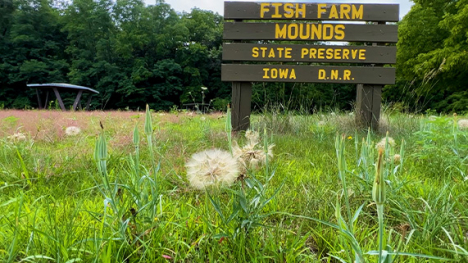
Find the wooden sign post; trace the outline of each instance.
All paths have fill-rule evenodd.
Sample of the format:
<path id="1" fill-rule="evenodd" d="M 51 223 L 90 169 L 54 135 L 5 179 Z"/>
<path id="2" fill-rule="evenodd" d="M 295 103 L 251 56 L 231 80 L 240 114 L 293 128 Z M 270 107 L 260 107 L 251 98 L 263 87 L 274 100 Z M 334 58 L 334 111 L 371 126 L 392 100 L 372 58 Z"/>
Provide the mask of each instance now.
<path id="1" fill-rule="evenodd" d="M 384 44 L 398 42 L 398 25 L 386 25 L 385 22 L 397 22 L 399 18 L 399 5 L 392 4 L 309 3 L 249 2 L 225 2 L 224 20 L 234 20 L 234 22 L 224 22 L 224 40 L 232 40 L 233 43 L 223 43 L 223 61 L 241 61 L 268 62 L 268 64 L 222 64 L 222 81 L 233 81 L 232 112 L 232 125 L 234 130 L 246 130 L 250 124 L 251 82 L 295 82 L 318 83 L 357 83 L 357 109 L 356 120 L 361 123 L 370 127 L 377 128 L 380 114 L 381 92 L 383 85 L 395 83 L 395 68 L 381 66 L 396 63 L 396 46 L 383 46 Z M 373 43 L 372 46 L 350 46 L 322 45 L 330 41 L 345 42 L 362 42 Z M 321 23 L 321 21 L 351 21 L 378 22 L 375 24 Z M 280 22 L 258 23 L 242 22 L 244 20 L 283 20 Z M 325 65 L 327 63 L 347 63 L 348 66 Z M 285 41 L 303 41 L 307 44 L 290 44 Z M 351 66 L 349 64 L 366 64 L 369 66 Z M 269 40 L 272 44 L 264 44 L 264 40 Z M 317 42 L 323 43 L 317 46 Z M 290 24 L 285 22 L 291 20 Z"/>

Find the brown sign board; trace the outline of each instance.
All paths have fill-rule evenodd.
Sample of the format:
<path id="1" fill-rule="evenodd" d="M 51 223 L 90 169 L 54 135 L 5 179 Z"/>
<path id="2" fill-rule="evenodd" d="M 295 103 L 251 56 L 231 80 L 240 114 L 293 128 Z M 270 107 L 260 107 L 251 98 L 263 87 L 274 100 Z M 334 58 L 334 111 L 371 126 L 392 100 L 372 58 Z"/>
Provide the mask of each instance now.
<path id="1" fill-rule="evenodd" d="M 285 62 L 302 62 L 341 63 L 368 63 L 391 64 L 396 63 L 396 54 L 397 50 L 395 46 L 348 46 L 314 45 L 286 44 L 263 44 L 241 43 L 223 43 L 223 60 L 228 61 L 244 61 Z"/>
<path id="2" fill-rule="evenodd" d="M 395 84 L 395 68 L 371 67 L 357 67 L 335 66 L 318 66 L 296 65 L 255 65 L 233 64 L 223 64 L 221 77 L 222 81 L 268 82 L 294 82 L 317 83 L 339 83 L 344 84 L 348 83 L 359 84 L 377 84 L 382 85 L 391 84 Z"/>
<path id="3" fill-rule="evenodd" d="M 229 20 L 276 20 L 287 20 L 291 19 L 298 20 L 337 20 L 360 21 L 380 21 L 397 22 L 399 19 L 399 4 L 363 4 L 341 3 L 296 3 L 288 2 L 284 3 L 272 2 L 225 2 L 224 19 Z"/>
<path id="4" fill-rule="evenodd" d="M 398 25 L 350 24 L 342 24 L 335 23 L 331 24 L 313 23 L 246 23 L 226 22 L 224 25 L 224 33 L 223 38 L 226 40 L 283 40 L 306 41 L 341 41 L 364 42 L 398 42 Z"/>

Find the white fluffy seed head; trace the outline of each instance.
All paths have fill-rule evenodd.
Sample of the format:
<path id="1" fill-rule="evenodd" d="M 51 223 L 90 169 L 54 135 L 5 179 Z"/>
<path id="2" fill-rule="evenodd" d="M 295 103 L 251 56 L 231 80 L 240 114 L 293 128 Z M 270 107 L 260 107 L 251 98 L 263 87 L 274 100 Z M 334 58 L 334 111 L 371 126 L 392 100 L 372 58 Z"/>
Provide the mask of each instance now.
<path id="1" fill-rule="evenodd" d="M 15 142 L 22 141 L 26 140 L 26 136 L 22 133 L 18 132 L 12 135 L 7 137 L 8 139 L 13 141 Z"/>
<path id="2" fill-rule="evenodd" d="M 392 147 L 396 146 L 395 145 L 395 140 L 393 138 L 389 137 L 384 137 L 386 138 L 382 138 L 376 145 L 376 149 L 379 150 L 383 150 L 384 152 L 385 148 L 385 146 L 388 138 L 388 144 Z"/>
<path id="3" fill-rule="evenodd" d="M 246 173 L 248 169 L 257 169 L 262 165 L 266 163 L 266 159 L 270 160 L 274 157 L 273 152 L 274 144 L 268 146 L 266 153 L 263 145 L 259 143 L 259 133 L 255 131 L 248 130 L 245 135 L 245 136 L 248 141 L 246 145 L 241 148 L 236 141 L 233 141 L 232 149 L 233 151 L 233 156 L 238 160 L 240 170 L 242 173 Z"/>
<path id="4" fill-rule="evenodd" d="M 82 130 L 78 127 L 74 126 L 71 126 L 66 128 L 65 133 L 68 136 L 74 136 L 78 135 L 81 131 Z"/>
<path id="5" fill-rule="evenodd" d="M 468 119 L 460 119 L 458 122 L 458 126 L 460 130 L 463 130 L 468 128 Z"/>
<path id="6" fill-rule="evenodd" d="M 189 161 L 186 163 L 187 177 L 192 187 L 201 190 L 209 186 L 216 185 L 231 185 L 237 179 L 239 172 L 237 161 L 229 152 L 218 149 L 212 149 L 193 154 Z"/>

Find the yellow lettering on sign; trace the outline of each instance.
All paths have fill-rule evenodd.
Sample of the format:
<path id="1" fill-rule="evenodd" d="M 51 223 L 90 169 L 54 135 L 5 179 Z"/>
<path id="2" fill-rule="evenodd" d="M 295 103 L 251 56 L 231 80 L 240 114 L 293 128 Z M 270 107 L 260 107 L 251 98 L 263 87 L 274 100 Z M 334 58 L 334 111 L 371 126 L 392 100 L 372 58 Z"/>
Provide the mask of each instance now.
<path id="1" fill-rule="evenodd" d="M 325 49 L 323 48 L 319 48 L 318 51 L 318 56 L 316 56 L 320 59 L 325 59 L 324 55 Z"/>
<path id="2" fill-rule="evenodd" d="M 334 26 L 331 24 L 324 24 L 323 27 L 323 40 L 329 40 L 333 39 L 334 33 Z"/>
<path id="3" fill-rule="evenodd" d="M 285 51 L 285 58 L 292 58 L 291 54 L 292 48 L 286 48 Z"/>
<path id="4" fill-rule="evenodd" d="M 319 69 L 318 75 L 318 79 L 321 80 L 327 79 L 326 78 L 326 71 L 323 69 Z"/>
<path id="5" fill-rule="evenodd" d="M 333 57 L 333 49 L 327 49 L 326 52 L 327 56 L 325 57 L 328 59 L 332 59 Z"/>
<path id="6" fill-rule="evenodd" d="M 280 18 L 282 17 L 280 13 L 279 12 L 279 7 L 282 6 L 282 3 L 272 3 L 271 5 L 275 7 L 275 14 L 274 14 L 270 17 L 275 18 Z"/>
<path id="7" fill-rule="evenodd" d="M 322 37 L 322 24 L 312 24 L 312 28 L 311 39 L 321 39 Z"/>
<path id="8" fill-rule="evenodd" d="M 257 47 L 253 47 L 252 50 L 252 57 L 257 58 L 259 55 L 258 50 L 259 52 L 259 48 Z"/>
<path id="9" fill-rule="evenodd" d="M 352 52 L 352 59 L 356 59 L 358 51 L 359 50 L 354 50 L 350 51 Z"/>
<path id="10" fill-rule="evenodd" d="M 329 19 L 336 19 L 363 20 L 364 9 L 362 5 L 339 4 L 329 4 L 331 5 L 323 4 L 317 4 L 317 19 L 323 19 L 325 16 Z"/>
<path id="11" fill-rule="evenodd" d="M 301 14 L 302 18 L 305 18 L 306 16 L 306 4 L 300 4 L 296 3 L 296 7 L 295 18 L 299 18 L 299 14 Z"/>
<path id="12" fill-rule="evenodd" d="M 296 79 L 296 76 L 295 71 L 296 70 L 292 69 L 289 77 L 291 79 Z"/>
<path id="13" fill-rule="evenodd" d="M 331 80 L 338 80 L 338 70 L 331 70 L 331 78 L 330 76 Z"/>
<path id="14" fill-rule="evenodd" d="M 310 39 L 310 24 L 305 24 L 301 23 L 299 26 L 299 34 L 301 39 Z M 305 30 L 304 29 L 305 26 Z M 305 32 L 305 35 L 304 33 Z"/>
<path id="15" fill-rule="evenodd" d="M 276 79 L 278 76 L 278 70 L 276 68 L 272 68 L 271 71 L 271 78 Z"/>
<path id="16" fill-rule="evenodd" d="M 301 59 L 304 59 L 309 52 L 309 49 L 307 48 L 302 48 L 301 51 Z"/>
<path id="17" fill-rule="evenodd" d="M 314 58 L 316 58 L 317 50 L 318 49 L 312 48 L 310 51 L 310 58 L 316 59 Z"/>
<path id="18" fill-rule="evenodd" d="M 282 58 L 284 48 L 278 47 L 277 49 L 279 53 L 279 58 Z"/>
<path id="19" fill-rule="evenodd" d="M 275 31 L 275 38 L 279 39 L 283 39 L 287 38 L 287 28 L 289 27 L 285 23 L 281 29 L 279 24 L 276 24 Z"/>
<path id="20" fill-rule="evenodd" d="M 296 79 L 296 75 L 295 70 L 294 68 L 290 69 L 286 68 L 263 68 L 264 73 L 263 78 L 264 79 Z"/>
<path id="21" fill-rule="evenodd" d="M 344 70 L 343 77 L 344 80 L 351 80 L 350 75 L 351 77 L 351 70 Z"/>
<path id="22" fill-rule="evenodd" d="M 269 8 L 270 4 L 268 3 L 261 3 L 260 6 L 260 17 L 263 18 L 264 18 L 265 13 L 268 12 L 269 12 L 268 6 Z"/>
<path id="23" fill-rule="evenodd" d="M 339 18 L 338 13 L 336 6 L 337 5 L 332 5 L 329 16 L 329 19 L 337 19 Z"/>
<path id="24" fill-rule="evenodd" d="M 294 8 L 294 5 L 291 3 L 286 3 L 284 6 L 284 12 L 285 10 L 284 17 L 287 18 L 293 18 L 295 12 L 293 8 Z"/>
<path id="25" fill-rule="evenodd" d="M 274 49 L 270 49 L 270 51 L 268 57 L 269 58 L 275 58 L 275 56 Z"/>
<path id="26" fill-rule="evenodd" d="M 265 18 L 265 14 L 270 12 L 270 11 L 274 11 L 270 18 L 290 18 L 288 19 L 295 18 L 306 18 L 306 4 L 302 4 L 296 3 L 297 4 L 289 3 L 260 3 L 260 18 Z M 273 7 L 274 9 L 272 10 L 268 7 Z"/>
<path id="27" fill-rule="evenodd" d="M 351 6 L 348 4 L 341 4 L 340 7 L 340 19 L 345 19 L 343 18 L 350 19 L 350 15 L 349 14 L 351 11 Z"/>
<path id="28" fill-rule="evenodd" d="M 335 49 L 334 55 L 334 59 L 342 60 L 340 59 L 342 59 L 341 54 L 341 49 Z"/>
<path id="29" fill-rule="evenodd" d="M 288 39 L 296 39 L 298 36 L 298 24 L 289 24 L 288 29 Z"/>
<path id="30" fill-rule="evenodd" d="M 345 24 L 321 24 L 312 23 L 308 24 L 300 23 L 291 23 L 289 24 L 275 24 L 275 39 L 287 39 L 294 40 L 298 39 L 307 40 L 343 40 L 345 37 Z"/>
<path id="31" fill-rule="evenodd" d="M 359 59 L 361 60 L 365 60 L 366 59 L 365 54 L 366 50 L 362 49 L 360 50 L 359 51 Z"/>
<path id="32" fill-rule="evenodd" d="M 326 4 L 318 4 L 317 18 L 320 18 L 318 19 L 322 18 L 322 14 L 326 12 L 326 8 L 324 8 L 328 5 Z"/>
<path id="33" fill-rule="evenodd" d="M 263 78 L 264 79 L 269 79 L 270 78 L 268 74 L 268 73 L 270 69 L 268 68 L 263 68 L 264 73 Z"/>
<path id="34" fill-rule="evenodd" d="M 290 70 L 286 69 L 279 69 L 279 73 L 280 79 L 284 79 L 288 78 L 288 71 Z"/>
<path id="35" fill-rule="evenodd" d="M 363 19 L 363 5 L 360 5 L 358 10 L 357 8 L 356 10 L 356 6 L 354 5 L 352 5 L 352 19 Z"/>
<path id="36" fill-rule="evenodd" d="M 262 50 L 262 56 L 263 58 L 267 55 L 265 55 L 267 49 L 268 48 L 264 47 L 259 48 Z"/>
<path id="37" fill-rule="evenodd" d="M 345 25 L 336 25 L 335 28 L 335 39 L 339 40 L 343 40 L 345 36 L 345 31 L 344 33 L 345 27 Z"/>
<path id="38" fill-rule="evenodd" d="M 351 77 L 351 70 L 347 69 L 342 69 L 344 70 L 338 69 L 331 69 L 328 71 L 324 69 L 319 69 L 318 72 L 318 79 L 321 80 L 328 80 L 337 81 L 335 80 L 343 81 L 341 80 L 348 81 L 353 80 L 355 79 Z"/>
<path id="39" fill-rule="evenodd" d="M 350 53 L 349 49 L 343 49 L 343 59 L 349 59 L 349 53 Z"/>

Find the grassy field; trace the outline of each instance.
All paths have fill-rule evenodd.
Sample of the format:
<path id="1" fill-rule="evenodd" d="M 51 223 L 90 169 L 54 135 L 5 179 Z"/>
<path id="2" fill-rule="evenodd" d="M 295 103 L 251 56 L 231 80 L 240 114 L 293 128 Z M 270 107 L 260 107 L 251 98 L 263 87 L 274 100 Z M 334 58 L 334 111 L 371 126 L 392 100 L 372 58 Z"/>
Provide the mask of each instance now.
<path id="1" fill-rule="evenodd" d="M 434 262 L 445 261 L 468 262 L 468 161 L 468 130 L 462 116 L 433 116 L 393 114 L 383 116 L 380 133 L 368 133 L 353 126 L 353 116 L 345 113 L 328 113 L 309 115 L 269 113 L 253 116 L 252 128 L 260 133 L 259 150 L 274 143 L 274 156 L 257 169 L 248 169 L 232 186 L 195 190 L 187 180 L 185 164 L 194 153 L 215 148 L 230 151 L 230 139 L 242 146 L 248 143 L 243 133 L 231 134 L 225 124 L 229 117 L 222 113 L 203 115 L 184 112 L 151 113 L 151 124 L 144 112 L 72 112 L 44 111 L 0 111 L 0 262 L 316 262 Z M 75 135 L 67 135 L 66 127 L 77 126 L 82 130 Z M 376 174 L 384 178 L 384 183 L 373 186 Z"/>

